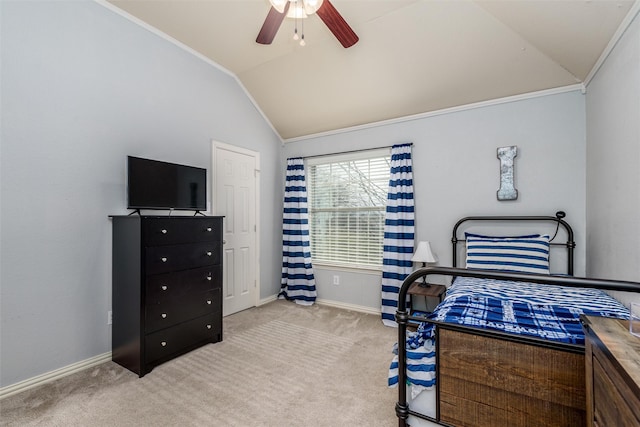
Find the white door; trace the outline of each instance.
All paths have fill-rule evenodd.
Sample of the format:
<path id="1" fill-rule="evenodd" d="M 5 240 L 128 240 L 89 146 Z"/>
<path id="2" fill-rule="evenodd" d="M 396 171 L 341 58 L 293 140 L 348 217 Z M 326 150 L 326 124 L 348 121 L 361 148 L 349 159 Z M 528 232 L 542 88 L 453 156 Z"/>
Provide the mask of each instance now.
<path id="1" fill-rule="evenodd" d="M 257 228 L 257 193 L 259 174 L 259 154 L 254 152 L 213 141 L 213 187 L 214 213 L 225 217 L 223 223 L 223 315 L 226 316 L 257 305 L 257 300 L 259 293 L 258 275 Z"/>

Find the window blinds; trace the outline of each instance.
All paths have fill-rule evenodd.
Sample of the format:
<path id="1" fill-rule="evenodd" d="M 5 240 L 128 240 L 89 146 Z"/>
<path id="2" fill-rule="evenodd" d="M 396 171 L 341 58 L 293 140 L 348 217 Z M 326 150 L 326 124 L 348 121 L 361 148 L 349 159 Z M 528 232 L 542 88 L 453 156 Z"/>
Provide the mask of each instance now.
<path id="1" fill-rule="evenodd" d="M 308 159 L 308 179 L 311 249 L 314 263 L 358 267 L 380 267 L 382 263 L 382 253 L 384 230 L 384 218 L 389 181 L 390 161 L 390 149 L 383 149 Z"/>

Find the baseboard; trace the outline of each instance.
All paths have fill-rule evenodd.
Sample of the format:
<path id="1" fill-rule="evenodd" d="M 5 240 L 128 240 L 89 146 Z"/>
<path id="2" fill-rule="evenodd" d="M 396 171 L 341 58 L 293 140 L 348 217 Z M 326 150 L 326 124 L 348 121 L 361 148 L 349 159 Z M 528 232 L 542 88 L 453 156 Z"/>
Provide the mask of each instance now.
<path id="1" fill-rule="evenodd" d="M 72 374 L 95 366 L 106 362 L 112 359 L 112 352 L 107 352 L 79 362 L 48 372 L 14 384 L 0 388 L 0 399 L 2 399 L 18 393 L 44 384 L 64 377 Z"/>
<path id="2" fill-rule="evenodd" d="M 264 305 L 266 304 L 274 301 L 277 300 L 278 295 L 276 294 L 274 295 L 273 295 L 263 299 L 260 299 L 258 303 L 258 306 Z"/>
<path id="3" fill-rule="evenodd" d="M 381 314 L 381 310 L 370 307 L 341 302 L 338 301 L 322 299 L 319 298 L 315 300 L 317 304 L 322 305 L 353 311 L 360 312 L 368 314 L 379 315 Z M 277 295 L 274 295 L 260 300 L 259 305 L 263 305 L 271 302 L 277 300 Z"/>
<path id="4" fill-rule="evenodd" d="M 381 310 L 366 306 L 363 306 L 347 303 L 337 301 L 321 299 L 317 299 L 316 302 L 321 305 L 329 306 L 342 309 L 370 314 L 379 315 L 381 314 Z"/>

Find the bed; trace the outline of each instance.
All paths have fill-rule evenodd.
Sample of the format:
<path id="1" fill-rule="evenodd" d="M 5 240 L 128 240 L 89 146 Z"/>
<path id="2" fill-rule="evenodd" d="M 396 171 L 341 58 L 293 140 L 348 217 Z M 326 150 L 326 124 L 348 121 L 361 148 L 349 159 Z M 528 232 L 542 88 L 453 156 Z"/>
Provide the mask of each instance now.
<path id="1" fill-rule="evenodd" d="M 466 217 L 457 222 L 453 230 L 453 267 L 433 267 L 419 269 L 407 277 L 400 289 L 396 317 L 398 324 L 398 339 L 397 356 L 391 364 L 389 382 L 399 384 L 396 411 L 400 426 L 411 425 L 417 427 L 436 424 L 458 426 L 571 426 L 586 425 L 584 337 L 579 319 L 580 314 L 624 318 L 629 316 L 626 308 L 602 290 L 640 291 L 640 283 L 573 277 L 573 231 L 561 212 L 553 216 L 518 216 Z M 410 316 L 406 306 L 407 289 L 412 283 L 426 276 L 447 276 L 453 278 L 444 301 L 426 318 Z M 503 235 L 499 236 L 466 232 L 463 239 L 458 236 L 466 225 L 487 224 L 550 224 L 567 239 L 558 243 L 554 238 L 536 233 Z M 512 243 L 504 239 L 516 239 L 519 246 L 526 240 L 534 247 L 545 242 L 549 251 L 540 258 L 536 252 L 540 249 L 526 248 L 534 252 L 523 255 L 508 247 Z M 559 275 L 549 274 L 549 253 L 553 249 L 564 251 L 565 270 Z M 457 266 L 462 243 L 465 251 L 466 269 Z M 408 323 L 422 321 L 417 330 L 407 333 Z"/>

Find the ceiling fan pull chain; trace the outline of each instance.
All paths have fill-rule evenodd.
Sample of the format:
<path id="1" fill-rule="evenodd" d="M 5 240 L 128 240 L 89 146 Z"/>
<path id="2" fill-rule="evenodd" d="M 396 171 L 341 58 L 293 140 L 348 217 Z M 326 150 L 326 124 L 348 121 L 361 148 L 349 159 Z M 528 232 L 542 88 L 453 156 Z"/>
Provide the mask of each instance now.
<path id="1" fill-rule="evenodd" d="M 298 4 L 297 0 L 294 3 L 294 15 L 293 13 L 294 21 L 294 33 L 293 40 L 299 40 L 298 31 Z"/>

